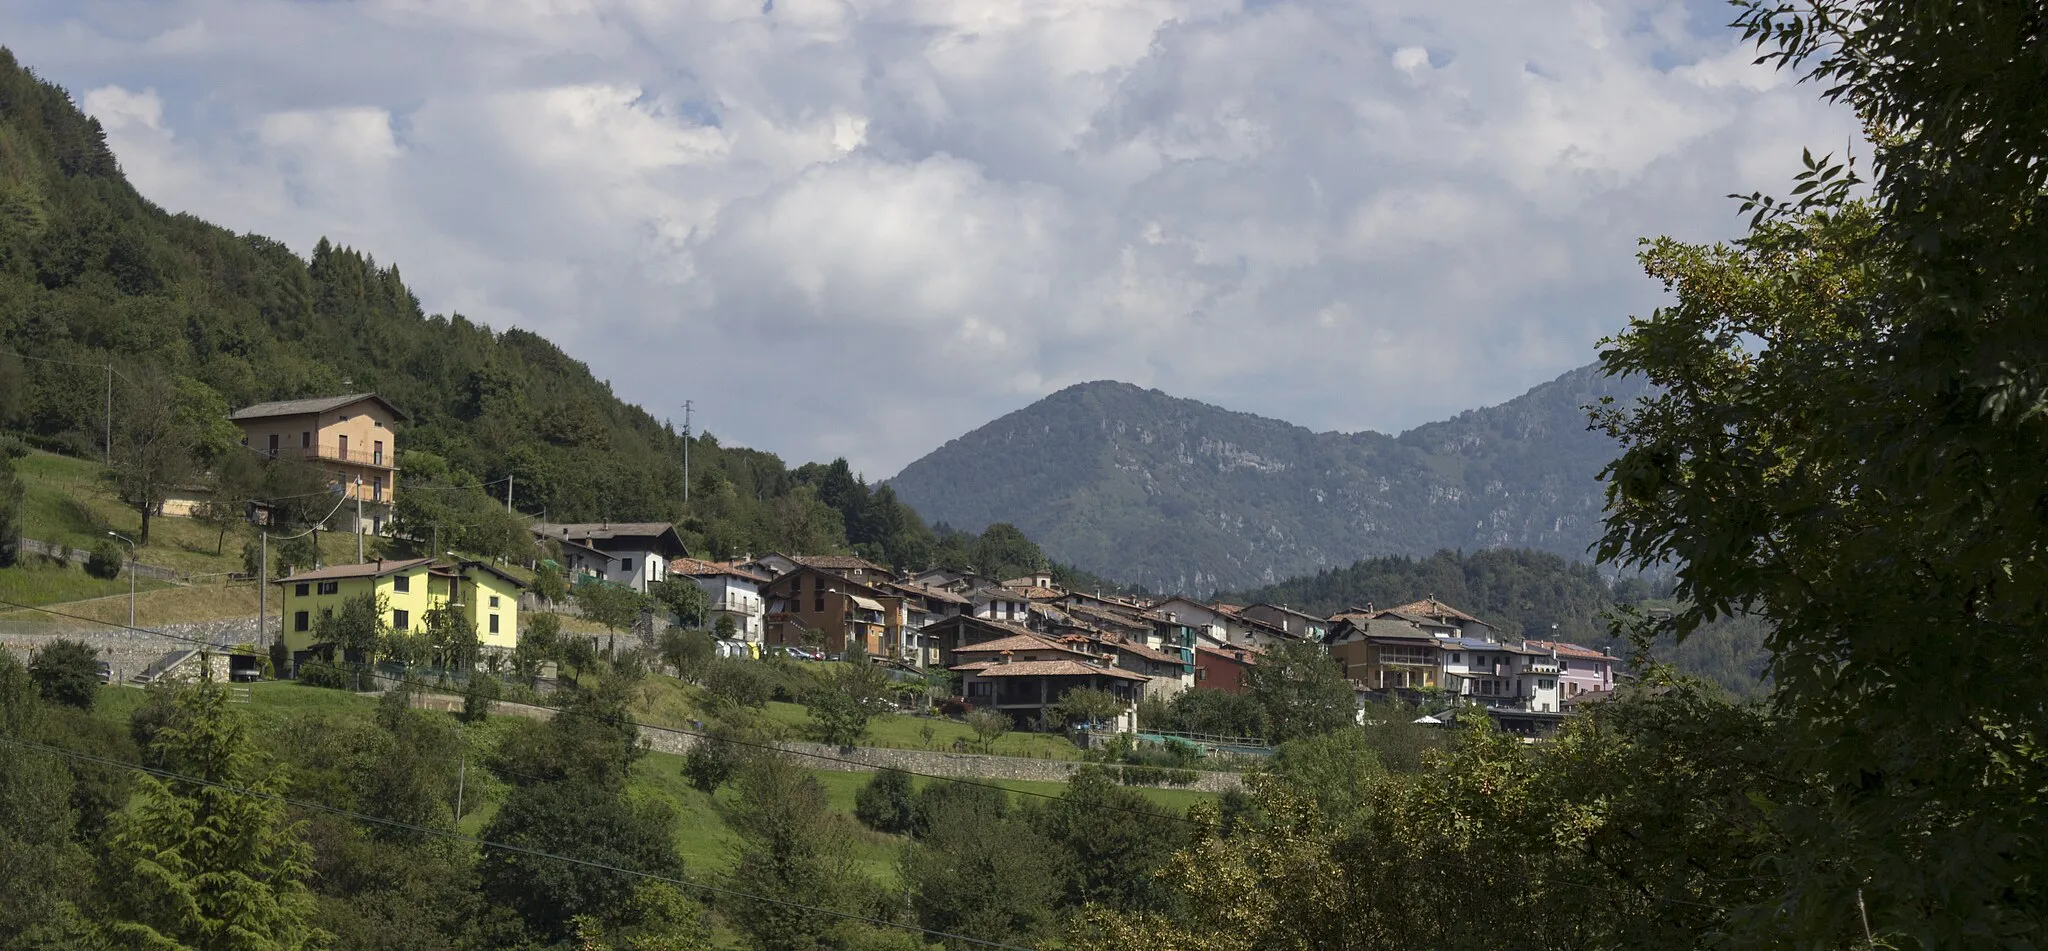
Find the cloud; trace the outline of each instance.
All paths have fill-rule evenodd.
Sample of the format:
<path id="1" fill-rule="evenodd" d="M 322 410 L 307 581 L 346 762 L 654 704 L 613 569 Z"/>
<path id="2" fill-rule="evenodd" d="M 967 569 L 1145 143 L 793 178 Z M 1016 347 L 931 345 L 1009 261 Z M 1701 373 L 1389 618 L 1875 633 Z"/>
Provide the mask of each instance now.
<path id="1" fill-rule="evenodd" d="M 1653 0 L 1344 3 L 1339 0 L 595 0 L 387 0 L 250 6 L 228 0 L 173 0 L 151 5 L 43 0 L 0 9 L 18 56 L 84 95 L 139 188 L 166 207 L 308 247 L 323 234 L 397 262 L 429 308 L 546 333 L 659 416 L 690 398 L 720 438 L 807 460 L 842 454 L 875 478 L 952 437 L 1068 383 L 1111 377 L 1325 429 L 1397 429 L 1511 395 L 1592 358 L 1593 341 L 1658 301 L 1632 261 L 1638 236 L 1729 237 L 1741 224 L 1723 194 L 1781 187 L 1803 146 L 1854 142 L 1854 123 L 1765 69 L 1704 9 Z"/>

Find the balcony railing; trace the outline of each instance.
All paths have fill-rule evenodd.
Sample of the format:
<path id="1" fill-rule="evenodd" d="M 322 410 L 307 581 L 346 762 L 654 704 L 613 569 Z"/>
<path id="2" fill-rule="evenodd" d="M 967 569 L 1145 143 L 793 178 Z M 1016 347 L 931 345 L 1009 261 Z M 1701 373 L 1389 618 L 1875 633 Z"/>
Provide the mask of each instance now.
<path id="1" fill-rule="evenodd" d="M 394 470 L 398 469 L 395 450 L 353 449 L 344 450 L 338 445 L 290 446 L 281 445 L 275 449 L 252 447 L 260 454 L 268 458 L 339 462 L 385 468 Z"/>

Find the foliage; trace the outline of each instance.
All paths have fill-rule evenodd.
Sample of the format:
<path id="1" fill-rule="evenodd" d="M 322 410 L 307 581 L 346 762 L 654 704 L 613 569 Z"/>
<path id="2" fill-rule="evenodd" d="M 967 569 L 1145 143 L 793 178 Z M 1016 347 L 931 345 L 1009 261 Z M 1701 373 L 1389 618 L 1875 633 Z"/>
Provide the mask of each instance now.
<path id="1" fill-rule="evenodd" d="M 151 738 L 151 758 L 179 776 L 170 780 L 147 774 L 137 781 L 137 805 L 112 817 L 100 866 L 111 931 L 120 942 L 146 945 L 278 949 L 320 947 L 327 937 L 309 924 L 314 903 L 306 885 L 312 852 L 275 797 L 286 790 L 256 759 L 247 725 L 228 707 L 224 689 L 204 685 L 185 689 L 173 701 L 175 716 Z"/>
<path id="2" fill-rule="evenodd" d="M 657 652 L 662 661 L 673 669 L 679 678 L 692 681 L 702 681 L 705 667 L 716 655 L 716 646 L 711 636 L 700 630 L 670 628 L 662 632 L 657 641 Z"/>
<path id="3" fill-rule="evenodd" d="M 572 919 L 583 913 L 602 919 L 622 917 L 634 901 L 639 879 L 611 869 L 620 868 L 677 878 L 684 872 L 674 844 L 674 818 L 663 805 L 629 802 L 621 788 L 575 779 L 517 785 L 482 835 L 489 840 L 593 864 L 536 860 L 500 850 L 487 850 L 477 862 L 481 889 L 495 903 L 517 909 L 532 932 L 552 939 L 570 936 Z"/>
<path id="4" fill-rule="evenodd" d="M 916 790 L 912 803 L 910 833 L 913 837 L 922 839 L 930 834 L 935 825 L 949 815 L 957 814 L 971 816 L 977 821 L 994 822 L 1002 820 L 1012 813 L 1009 793 L 1000 788 L 972 781 L 940 781 L 929 781 Z"/>
<path id="5" fill-rule="evenodd" d="M 543 664 L 556 658 L 561 645 L 559 640 L 560 616 L 551 612 L 532 612 L 521 617 L 520 637 L 514 649 L 511 665 L 515 674 L 525 679 L 529 687 L 536 683 Z"/>
<path id="6" fill-rule="evenodd" d="M 886 708 L 888 691 L 887 679 L 868 659 L 860 644 L 851 642 L 843 661 L 818 689 L 810 691 L 804 700 L 820 742 L 844 747 L 855 745 L 866 736 L 868 724 L 872 717 Z"/>
<path id="7" fill-rule="evenodd" d="M 1269 648 L 1254 665 L 1247 667 L 1244 677 L 1246 693 L 1263 708 L 1272 738 L 1278 741 L 1329 733 L 1356 723 L 1356 696 L 1340 670 L 1316 644 L 1304 641 L 1291 641 Z"/>
<path id="8" fill-rule="evenodd" d="M 708 594 L 689 577 L 675 574 L 650 586 L 650 593 L 654 601 L 665 607 L 668 613 L 676 622 L 694 627 L 701 626 L 709 609 Z"/>
<path id="9" fill-rule="evenodd" d="M 463 706 L 460 716 L 464 723 L 476 723 L 485 720 L 491 712 L 494 704 L 502 691 L 497 677 L 474 672 L 466 681 L 463 693 Z"/>
<path id="10" fill-rule="evenodd" d="M 1469 552 L 1441 550 L 1425 557 L 1390 555 L 1359 560 L 1346 568 L 1327 569 L 1260 588 L 1218 595 L 1219 599 L 1239 603 L 1277 603 L 1323 616 L 1370 605 L 1383 609 L 1433 596 L 1495 625 L 1505 637 L 1554 638 L 1578 643 L 1602 642 L 1608 631 L 1602 615 L 1613 600 L 1613 588 L 1594 566 L 1548 552 L 1522 548 L 1487 548 Z"/>
<path id="11" fill-rule="evenodd" d="M 851 830 L 844 818 L 828 811 L 824 790 L 815 779 L 782 756 L 761 756 L 750 761 L 737 780 L 739 795 L 727 812 L 727 822 L 740 838 L 730 887 L 751 897 L 735 897 L 731 902 L 740 926 L 763 951 L 807 951 L 835 947 L 843 925 L 832 916 L 767 899 L 847 912 L 858 906 L 869 886 L 853 866 Z"/>
<path id="12" fill-rule="evenodd" d="M 859 821 L 876 831 L 891 834 L 908 834 L 912 826 L 914 802 L 913 786 L 909 774 L 897 769 L 885 768 L 875 772 L 873 778 L 859 790 L 856 796 L 854 814 Z"/>
<path id="13" fill-rule="evenodd" d="M 514 724 L 511 736 L 497 746 L 489 765 L 513 785 L 571 781 L 608 789 L 623 788 L 631 766 L 645 753 L 629 710 L 630 686 L 615 678 L 608 678 L 591 687 L 568 688 L 556 714 L 545 721 L 520 720 Z"/>
<path id="14" fill-rule="evenodd" d="M 993 709 L 977 709 L 969 712 L 964 718 L 965 723 L 974 733 L 984 753 L 992 752 L 994 743 L 1011 730 L 1012 722 L 1009 716 Z"/>
<path id="15" fill-rule="evenodd" d="M 773 698 L 775 690 L 775 674 L 766 664 L 731 657 L 714 657 L 706 663 L 702 677 L 707 699 L 714 710 L 729 710 L 739 708 L 761 709 Z"/>
<path id="16" fill-rule="evenodd" d="M 109 539 L 101 539 L 94 543 L 85 566 L 86 574 L 104 580 L 112 580 L 119 577 L 127 561 L 126 552 L 124 547 Z"/>
<path id="17" fill-rule="evenodd" d="M 1022 817 L 989 813 L 969 806 L 971 800 L 956 800 L 953 808 L 935 810 L 918 840 L 902 852 L 898 871 L 909 892 L 919 924 L 929 929 L 1007 944 L 1032 944 L 1052 922 L 1066 872 L 1063 852 Z"/>
<path id="18" fill-rule="evenodd" d="M 1062 695 L 1054 709 L 1059 723 L 1075 728 L 1106 723 L 1113 720 L 1128 709 L 1128 704 L 1108 690 L 1084 687 L 1071 689 Z"/>
<path id="19" fill-rule="evenodd" d="M 1288 741 L 1277 748 L 1267 768 L 1314 809 L 1317 816 L 1342 827 L 1370 817 L 1370 790 L 1385 772 L 1375 749 L 1363 729 L 1350 729 Z"/>
<path id="20" fill-rule="evenodd" d="M 73 839 L 77 818 L 71 802 L 72 782 L 60 756 L 10 745 L 0 757 L 0 869 L 8 873 L 0 875 L 0 947 L 10 950 L 40 947 L 51 932 L 67 930 L 79 920 L 77 903 L 85 897 L 89 859 L 84 849 Z M 37 697 L 37 685 L 11 652 L 0 650 L 0 737 L 37 742 L 49 740 L 44 731 L 45 710 Z"/>
<path id="21" fill-rule="evenodd" d="M 92 708 L 102 688 L 99 677 L 99 659 L 96 652 L 84 643 L 67 639 L 56 639 L 37 650 L 28 669 L 44 701 L 84 710 Z"/>
<path id="22" fill-rule="evenodd" d="M 605 627 L 612 635 L 633 626 L 643 612 L 651 609 L 651 598 L 624 586 L 599 582 L 591 582 L 576 586 L 572 592 L 572 597 L 584 618 Z"/>
<path id="23" fill-rule="evenodd" d="M 212 420 L 225 424 L 226 408 L 215 392 L 193 380 L 173 380 L 152 369 L 138 372 L 134 379 L 124 376 L 118 392 L 120 407 L 115 417 L 112 468 L 109 474 L 123 500 L 141 515 L 137 544 L 149 545 L 152 518 L 171 488 L 191 479 L 199 463 L 193 451 Z"/>
<path id="24" fill-rule="evenodd" d="M 1183 824 L 1154 806 L 1144 796 L 1116 785 L 1103 767 L 1089 765 L 1075 771 L 1059 800 L 1034 810 L 1028 821 L 1039 834 L 1067 855 L 1061 887 L 1066 903 L 1074 907 L 1091 905 L 1133 912 L 1173 910 L 1177 899 L 1157 877 L 1185 835 Z"/>
<path id="25" fill-rule="evenodd" d="M 1138 717 L 1141 727 L 1146 729 L 1230 737 L 1264 737 L 1268 729 L 1265 709 L 1255 696 L 1212 688 L 1196 687 L 1181 691 L 1169 699 L 1148 698 L 1140 705 Z"/>
<path id="26" fill-rule="evenodd" d="M 13 461 L 0 452 L 0 568 L 12 567 L 17 563 L 19 556 L 19 541 L 23 533 L 25 488 L 13 470 Z"/>
<path id="27" fill-rule="evenodd" d="M 761 753 L 769 738 L 743 710 L 735 709 L 728 711 L 709 727 L 690 748 L 684 758 L 683 775 L 693 787 L 707 794 L 714 792 L 731 781 L 753 758 Z"/>

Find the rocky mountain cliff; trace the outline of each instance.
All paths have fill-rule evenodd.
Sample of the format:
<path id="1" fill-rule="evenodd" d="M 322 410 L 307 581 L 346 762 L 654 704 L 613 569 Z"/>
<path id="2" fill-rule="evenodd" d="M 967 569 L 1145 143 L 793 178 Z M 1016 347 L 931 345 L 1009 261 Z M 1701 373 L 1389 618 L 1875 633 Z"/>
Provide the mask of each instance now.
<path id="1" fill-rule="evenodd" d="M 1610 438 L 1588 429 L 1583 407 L 1607 395 L 1629 400 L 1644 391 L 1632 381 L 1614 381 L 1585 366 L 1508 402 L 1419 427 L 1401 435 L 1324 433 L 1113 381 L 1074 385 L 962 436 L 908 466 L 888 484 L 926 517 L 972 531 L 997 520 L 1017 524 L 1057 560 L 1156 590 L 1196 593 L 1264 584 L 1379 554 L 1426 555 L 1444 548 L 1530 547 L 1584 560 L 1598 532 L 1604 489 L 1595 476 L 1616 451 Z"/>

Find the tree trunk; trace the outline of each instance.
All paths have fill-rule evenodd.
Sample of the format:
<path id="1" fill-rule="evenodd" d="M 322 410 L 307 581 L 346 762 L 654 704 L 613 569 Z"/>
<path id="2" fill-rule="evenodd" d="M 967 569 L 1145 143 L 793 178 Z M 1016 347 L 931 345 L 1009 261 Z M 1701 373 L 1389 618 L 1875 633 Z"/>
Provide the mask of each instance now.
<path id="1" fill-rule="evenodd" d="M 141 521 L 139 535 L 136 547 L 144 547 L 149 544 L 151 523 L 151 508 L 146 492 L 142 502 L 139 507 Z"/>

